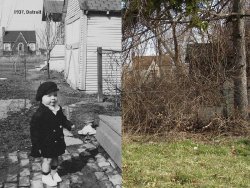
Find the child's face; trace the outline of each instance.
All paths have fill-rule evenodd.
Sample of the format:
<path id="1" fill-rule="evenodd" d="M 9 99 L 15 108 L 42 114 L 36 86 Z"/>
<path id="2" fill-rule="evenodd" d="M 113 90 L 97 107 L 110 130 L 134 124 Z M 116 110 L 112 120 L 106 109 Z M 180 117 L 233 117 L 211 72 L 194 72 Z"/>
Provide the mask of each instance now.
<path id="1" fill-rule="evenodd" d="M 57 102 L 57 92 L 55 91 L 56 92 L 52 92 L 48 94 L 43 96 L 42 99 L 42 103 L 45 105 L 55 106 Z"/>

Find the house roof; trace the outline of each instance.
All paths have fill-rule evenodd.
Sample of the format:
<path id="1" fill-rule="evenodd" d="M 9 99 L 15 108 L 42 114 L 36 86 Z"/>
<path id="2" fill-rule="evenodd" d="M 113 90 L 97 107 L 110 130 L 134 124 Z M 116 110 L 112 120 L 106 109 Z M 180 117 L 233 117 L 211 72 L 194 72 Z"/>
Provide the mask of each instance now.
<path id="1" fill-rule="evenodd" d="M 91 11 L 107 11 L 120 12 L 121 10 L 121 1 L 119 0 L 78 0 L 80 5 L 80 7 L 82 10 Z"/>
<path id="2" fill-rule="evenodd" d="M 47 0 L 46 0 L 44 0 L 44 6 L 43 4 L 44 10 L 45 12 L 50 13 L 62 13 L 64 1 Z"/>
<path id="3" fill-rule="evenodd" d="M 20 33 L 20 32 L 22 33 L 24 37 L 27 42 L 36 42 L 36 36 L 35 31 L 9 31 L 5 31 L 5 33 L 3 37 L 3 42 L 15 42 L 17 38 Z"/>
<path id="4" fill-rule="evenodd" d="M 157 62 L 157 58 L 159 58 L 159 56 L 135 56 L 137 57 L 133 57 L 132 64 L 133 64 L 132 66 L 134 70 L 148 70 L 148 69 L 152 63 L 153 61 Z M 166 69 L 170 67 L 171 65 L 172 67 L 172 59 L 167 55 L 163 55 L 162 62 L 163 69 Z"/>
<path id="5" fill-rule="evenodd" d="M 42 21 L 46 21 L 46 17 L 48 17 L 45 15 L 49 15 L 51 20 L 53 20 L 55 22 L 60 22 L 62 20 L 62 16 L 64 4 L 64 1 L 63 0 L 57 1 L 59 0 L 44 0 L 43 2 L 43 6 Z"/>

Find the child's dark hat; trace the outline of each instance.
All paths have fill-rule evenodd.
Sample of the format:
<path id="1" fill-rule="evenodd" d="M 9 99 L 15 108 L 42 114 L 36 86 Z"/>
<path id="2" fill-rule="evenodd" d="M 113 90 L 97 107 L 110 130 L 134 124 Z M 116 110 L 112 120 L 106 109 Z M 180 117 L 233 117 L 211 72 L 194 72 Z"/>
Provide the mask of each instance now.
<path id="1" fill-rule="evenodd" d="M 56 83 L 49 81 L 50 82 L 45 82 L 40 85 L 37 91 L 36 98 L 37 101 L 42 101 L 42 98 L 43 96 L 55 91 L 58 91 L 59 90 Z"/>

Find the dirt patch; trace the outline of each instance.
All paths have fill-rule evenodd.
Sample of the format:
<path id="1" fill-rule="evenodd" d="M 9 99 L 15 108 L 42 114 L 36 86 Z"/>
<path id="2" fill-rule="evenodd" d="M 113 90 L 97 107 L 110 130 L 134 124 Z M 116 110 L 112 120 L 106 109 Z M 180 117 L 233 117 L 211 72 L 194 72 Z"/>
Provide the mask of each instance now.
<path id="1" fill-rule="evenodd" d="M 5 100 L 0 100 L 0 119 L 3 119 L 8 117 L 8 112 L 13 111 L 11 112 L 16 112 L 21 110 L 24 109 L 29 109 L 31 106 L 29 99 L 9 99 Z"/>
<path id="2" fill-rule="evenodd" d="M 0 125 L 1 135 L 0 140 L 1 144 L 0 149 L 0 154 L 2 153 L 11 152 L 19 150 L 25 150 L 29 149 L 31 144 L 30 140 L 29 129 L 29 124 L 31 116 L 35 110 L 35 106 L 32 106 L 31 109 L 27 110 L 24 109 L 19 112 L 10 112 L 8 113 L 8 117 L 5 119 L 0 120 Z"/>

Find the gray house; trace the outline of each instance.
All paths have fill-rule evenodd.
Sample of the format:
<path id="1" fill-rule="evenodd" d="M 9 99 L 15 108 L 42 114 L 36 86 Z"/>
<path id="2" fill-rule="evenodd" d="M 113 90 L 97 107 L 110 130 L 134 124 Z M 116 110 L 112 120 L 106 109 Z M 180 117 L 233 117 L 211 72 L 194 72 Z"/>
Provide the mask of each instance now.
<path id="1" fill-rule="evenodd" d="M 3 30 L 3 55 L 8 55 L 25 54 L 35 54 L 36 50 L 36 35 L 35 31 L 5 31 L 4 27 L 2 30 Z"/>

